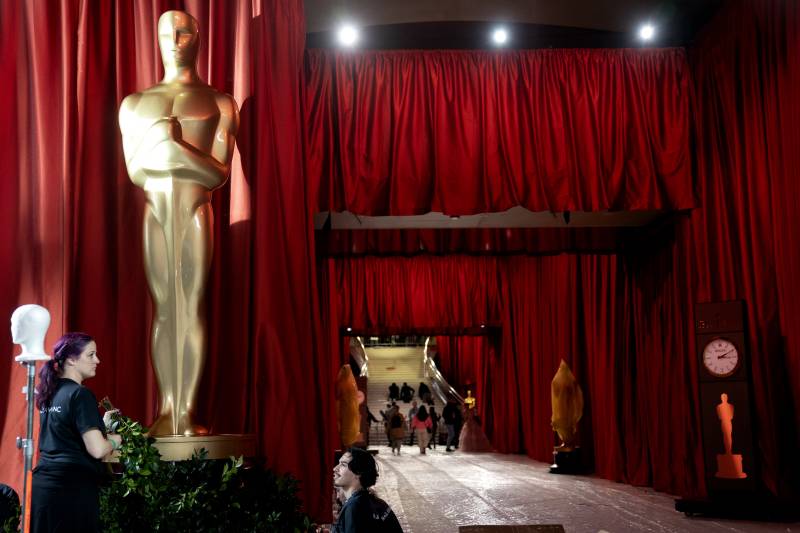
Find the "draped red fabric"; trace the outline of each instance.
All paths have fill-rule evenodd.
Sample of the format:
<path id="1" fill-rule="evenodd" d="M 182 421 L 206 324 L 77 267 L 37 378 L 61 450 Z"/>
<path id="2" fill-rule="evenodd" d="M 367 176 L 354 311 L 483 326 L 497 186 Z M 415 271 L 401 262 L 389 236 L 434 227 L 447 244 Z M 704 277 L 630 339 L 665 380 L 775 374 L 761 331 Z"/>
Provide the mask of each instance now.
<path id="1" fill-rule="evenodd" d="M 0 48 L 2 101 L 0 116 L 3 125 L 0 135 L 0 168 L 3 174 L 1 203 L 2 231 L 0 262 L 1 281 L 0 302 L 3 314 L 8 318 L 18 304 L 38 303 L 50 309 L 52 324 L 61 324 L 63 320 L 63 253 L 64 177 L 70 167 L 63 133 L 70 129 L 62 103 L 51 91 L 55 87 L 65 87 L 68 83 L 62 67 L 61 57 L 46 69 L 36 69 L 34 65 L 61 48 L 58 10 L 54 10 L 53 17 L 34 20 L 26 3 L 4 2 L 0 6 Z M 22 483 L 23 456 L 15 446 L 15 436 L 25 436 L 25 397 L 19 393 L 26 380 L 24 368 L 7 362 L 0 368 L 0 390 L 4 400 L 0 444 L 0 480 L 20 490 Z M 0 338 L 5 354 L 15 353 L 10 337 L 3 334 Z M 59 336 L 52 326 L 45 341 L 49 346 Z M 39 31 L 40 39 L 35 41 L 28 36 L 34 31 Z"/>
<path id="2" fill-rule="evenodd" d="M 11 313 L 17 304 L 23 275 L 29 279 L 35 277 L 35 273 L 22 271 L 17 265 L 23 258 L 19 256 L 18 235 L 30 236 L 29 228 L 25 222 L 28 217 L 21 217 L 27 205 L 22 202 L 22 181 L 15 178 L 19 171 L 18 165 L 19 141 L 13 127 L 2 127 L 0 131 L 0 175 L 5 176 L 0 182 L 0 197 L 2 204 L 0 211 L 0 290 L 0 308 Z M 1 480 L 14 479 L 18 486 L 21 482 L 22 454 L 15 448 L 14 437 L 25 433 L 25 413 L 18 387 L 25 383 L 25 371 L 21 368 L 10 364 L 6 358 L 0 366 L 0 405 L 4 406 L 0 411 L 0 463 Z M 8 125 L 16 123 L 19 104 L 16 78 L 9 73 L 17 72 L 19 67 L 17 61 L 19 46 L 17 35 L 19 30 L 20 6 L 15 2 L 0 3 L 0 103 L 0 123 Z M 0 348 L 5 355 L 13 353 L 9 335 L 1 335 Z M 31 244 L 26 252 L 31 253 L 36 246 L 34 239 L 27 239 Z"/>
<path id="3" fill-rule="evenodd" d="M 748 306 L 748 350 L 752 365 L 755 429 L 761 480 L 770 491 L 782 498 L 797 497 L 800 399 L 796 384 L 800 382 L 800 286 L 798 280 L 798 227 L 793 218 L 799 206 L 800 142 L 800 8 L 794 3 L 763 0 L 740 0 L 727 4 L 690 52 L 696 106 L 692 121 L 700 208 L 638 248 L 615 255 L 564 255 L 552 257 L 485 256 L 345 257 L 327 263 L 337 273 L 340 322 L 378 329 L 388 319 L 394 331 L 464 327 L 484 318 L 502 326 L 502 341 L 490 373 L 493 419 L 490 429 L 494 446 L 503 451 L 521 451 L 547 461 L 553 436 L 549 430 L 549 383 L 560 357 L 566 358 L 584 388 L 588 406 L 580 429 L 597 471 L 602 476 L 686 495 L 703 495 L 704 487 L 692 309 L 696 302 L 744 299 Z M 420 254 L 402 241 L 380 245 L 360 237 L 349 240 L 371 251 Z M 436 244 L 439 253 L 468 248 L 444 242 Z M 411 289 L 419 279 L 425 280 L 423 291 Z M 423 237 L 412 235 L 410 241 L 425 242 Z"/>
<path id="4" fill-rule="evenodd" d="M 503 211 L 519 204 L 533 211 L 681 209 L 694 206 L 690 158 L 689 71 L 683 49 L 601 50 L 566 49 L 521 51 L 349 51 L 309 50 L 306 57 L 307 123 L 307 171 L 319 210 L 346 211 L 367 215 L 414 215 L 433 211 L 456 215 Z"/>
<path id="5" fill-rule="evenodd" d="M 465 396 L 468 386 L 475 387 L 472 392 L 477 394 L 477 388 L 484 377 L 485 372 L 484 368 L 488 360 L 490 340 L 484 336 L 436 336 L 436 346 L 438 367 L 449 384 L 461 394 Z"/>
<path id="6" fill-rule="evenodd" d="M 213 196 L 215 252 L 207 292 L 209 351 L 198 406 L 201 419 L 215 432 L 254 432 L 260 454 L 279 472 L 290 472 L 301 480 L 306 510 L 321 520 L 330 517 L 329 469 L 333 459 L 335 425 L 332 410 L 334 368 L 321 353 L 316 326 L 318 310 L 309 206 L 305 190 L 302 153 L 302 70 L 305 27 L 301 1 L 146 0 L 120 3 L 74 0 L 66 2 L 2 2 L 2 141 L 0 145 L 3 175 L 16 178 L 2 181 L 2 279 L 1 314 L 8 317 L 16 305 L 33 301 L 48 306 L 53 316 L 48 346 L 65 330 L 85 330 L 96 337 L 102 362 L 97 378 L 87 382 L 99 398 L 107 394 L 124 413 L 149 424 L 156 410 L 156 386 L 149 359 L 150 299 L 142 265 L 141 222 L 143 195 L 126 176 L 116 115 L 123 96 L 155 84 L 163 73 L 154 29 L 161 12 L 183 8 L 197 18 L 202 32 L 198 71 L 214 88 L 233 94 L 241 108 L 241 128 L 230 183 Z M 0 389 L 7 398 L 0 443 L 0 480 L 21 488 L 21 455 L 13 448 L 14 436 L 24 433 L 23 372 L 2 367 Z M 5 340 L 6 354 L 13 347 Z"/>
<path id="7" fill-rule="evenodd" d="M 496 354 L 493 338 L 486 335 L 476 335 L 472 336 L 437 336 L 436 340 L 438 367 L 449 384 L 465 398 L 469 390 L 477 400 L 477 411 L 482 420 L 482 424 L 487 427 L 487 414 L 492 412 L 490 404 L 498 398 L 492 394 L 489 385 L 491 381 L 490 370 Z"/>
<path id="8" fill-rule="evenodd" d="M 670 268 L 644 282 L 638 279 L 654 251 L 648 250 L 640 256 L 592 255 L 477 257 L 463 255 L 399 257 L 367 257 L 329 259 L 326 266 L 334 278 L 335 320 L 356 330 L 381 332 L 384 325 L 394 332 L 433 333 L 487 323 L 500 328 L 500 342 L 481 363 L 470 338 L 438 339 L 442 369 L 457 382 L 468 377 L 478 380 L 481 415 L 494 447 L 503 452 L 522 452 L 541 461 L 550 461 L 555 438 L 550 428 L 550 383 L 562 357 L 569 363 L 584 390 L 587 405 L 581 425 L 582 441 L 598 474 L 609 479 L 649 485 L 672 493 L 697 494 L 702 484 L 699 442 L 691 437 L 697 435 L 689 358 L 663 360 L 643 344 L 650 333 L 639 332 L 630 308 L 635 302 L 664 311 L 663 296 L 650 288 L 664 283 Z M 668 243 L 658 258 L 659 264 L 673 256 Z M 679 344 L 685 337 L 675 336 L 675 353 L 686 352 Z M 681 315 L 677 307 L 668 307 L 673 317 Z M 668 325 L 662 332 L 671 336 Z"/>
<path id="9" fill-rule="evenodd" d="M 798 450 L 800 446 L 800 327 L 800 250 L 798 246 L 800 231 L 795 216 L 800 206 L 800 130 L 800 6 L 795 2 L 740 0 L 729 4 L 705 31 L 691 57 L 697 96 L 697 166 L 702 208 L 694 214 L 686 231 L 686 254 L 694 254 L 692 283 L 696 301 L 744 299 L 748 307 L 748 337 L 752 371 L 757 437 L 763 480 L 770 490 L 780 495 L 800 494 Z"/>
<path id="10" fill-rule="evenodd" d="M 329 256 L 388 255 L 443 254 L 457 254 L 461 253 L 490 255 L 516 253 L 544 254 L 566 252 L 578 250 L 604 253 L 620 250 L 643 232 L 639 227 L 576 227 L 572 228 L 488 228 L 432 229 L 362 230 L 355 231 L 343 230 L 318 231 L 316 235 L 317 247 L 321 255 Z"/>
<path id="11" fill-rule="evenodd" d="M 479 328 L 481 324 L 498 323 L 500 315 L 499 293 L 496 280 L 498 258 L 477 258 L 466 256 L 429 257 L 423 256 L 414 261 L 403 258 L 345 258 L 338 260 L 329 259 L 327 265 L 336 292 L 337 320 L 340 325 L 352 327 L 356 331 L 367 331 L 384 334 L 399 331 L 429 331 L 434 333 L 442 327 Z"/>

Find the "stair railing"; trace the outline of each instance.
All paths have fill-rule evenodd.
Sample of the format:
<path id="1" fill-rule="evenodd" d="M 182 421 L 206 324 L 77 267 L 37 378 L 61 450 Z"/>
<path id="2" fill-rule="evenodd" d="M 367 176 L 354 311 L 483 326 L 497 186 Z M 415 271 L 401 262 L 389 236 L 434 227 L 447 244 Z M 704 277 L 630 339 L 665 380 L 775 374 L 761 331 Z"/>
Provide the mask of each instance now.
<path id="1" fill-rule="evenodd" d="M 423 366 L 424 376 L 430 380 L 431 385 L 433 392 L 442 403 L 446 404 L 449 399 L 453 399 L 460 404 L 464 403 L 463 397 L 447 382 L 437 367 L 433 359 L 428 352 L 430 337 L 426 338 L 423 353 Z"/>
<path id="2" fill-rule="evenodd" d="M 369 359 L 363 343 L 361 337 L 355 337 L 350 339 L 350 353 L 360 370 L 360 376 L 365 377 L 369 377 L 368 367 Z"/>

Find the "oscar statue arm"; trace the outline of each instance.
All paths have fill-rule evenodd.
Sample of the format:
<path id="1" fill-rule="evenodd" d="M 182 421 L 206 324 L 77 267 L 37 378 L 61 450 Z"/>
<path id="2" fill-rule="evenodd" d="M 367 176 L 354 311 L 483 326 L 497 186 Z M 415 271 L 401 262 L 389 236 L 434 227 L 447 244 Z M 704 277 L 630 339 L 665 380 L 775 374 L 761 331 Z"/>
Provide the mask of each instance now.
<path id="1" fill-rule="evenodd" d="M 120 109 L 120 127 L 123 133 L 123 146 L 128 172 L 131 179 L 137 186 L 144 187 L 148 178 L 170 177 L 183 178 L 199 182 L 208 189 L 214 189 L 223 184 L 228 177 L 239 121 L 238 108 L 232 97 L 222 94 L 216 97 L 220 112 L 220 118 L 216 128 L 210 154 L 206 154 L 191 144 L 183 140 L 181 126 L 177 117 L 172 116 L 159 119 L 153 122 L 144 135 L 136 136 L 132 134 L 135 130 L 135 108 L 141 94 L 134 94 L 125 98 Z M 168 143 L 170 147 L 165 147 L 169 157 L 154 157 L 150 154 L 163 143 Z"/>
<path id="2" fill-rule="evenodd" d="M 178 149 L 172 162 L 176 167 L 170 170 L 170 174 L 179 178 L 184 177 L 193 181 L 200 181 L 204 187 L 212 190 L 224 184 L 230 172 L 230 166 L 235 144 L 235 138 L 239 124 L 239 116 L 237 104 L 231 96 L 221 93 L 217 95 L 216 102 L 220 112 L 220 117 L 215 132 L 210 154 L 205 153 L 189 143 L 185 142 L 180 136 L 180 124 L 178 124 L 177 133 L 171 140 Z"/>
<path id="3" fill-rule="evenodd" d="M 136 108 L 142 97 L 142 93 L 134 93 L 124 98 L 120 106 L 119 117 L 119 125 L 122 137 L 122 143 L 126 166 L 130 178 L 135 185 L 143 187 L 148 177 L 147 170 L 141 162 L 141 154 L 149 154 L 159 143 L 172 139 L 170 130 L 172 126 L 167 119 L 155 120 L 143 135 L 138 132 L 137 125 Z"/>

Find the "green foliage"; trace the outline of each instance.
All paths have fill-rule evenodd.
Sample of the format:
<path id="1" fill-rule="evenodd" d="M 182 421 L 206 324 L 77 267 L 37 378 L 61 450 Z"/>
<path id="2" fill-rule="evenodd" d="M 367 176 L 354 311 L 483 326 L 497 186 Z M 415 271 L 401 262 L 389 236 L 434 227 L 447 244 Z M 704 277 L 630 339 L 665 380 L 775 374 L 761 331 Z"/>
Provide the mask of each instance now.
<path id="1" fill-rule="evenodd" d="M 116 474 L 111 484 L 102 490 L 100 500 L 100 512 L 104 530 L 110 533 L 164 531 L 219 532 L 228 531 L 247 532 L 254 531 L 305 532 L 312 526 L 309 518 L 300 511 L 300 502 L 297 496 L 297 481 L 287 476 L 279 476 L 258 466 L 246 466 L 242 458 L 223 460 L 207 460 L 205 450 L 186 461 L 166 462 L 160 460 L 159 452 L 152 445 L 155 440 L 146 436 L 146 428 L 128 418 L 117 415 L 118 431 L 124 439 L 120 452 L 121 474 Z"/>
<path id="2" fill-rule="evenodd" d="M 15 509 L 12 509 L 12 514 L 0 525 L 2 533 L 16 533 L 19 531 L 20 521 L 20 515 L 21 509 L 19 505 L 16 505 Z"/>

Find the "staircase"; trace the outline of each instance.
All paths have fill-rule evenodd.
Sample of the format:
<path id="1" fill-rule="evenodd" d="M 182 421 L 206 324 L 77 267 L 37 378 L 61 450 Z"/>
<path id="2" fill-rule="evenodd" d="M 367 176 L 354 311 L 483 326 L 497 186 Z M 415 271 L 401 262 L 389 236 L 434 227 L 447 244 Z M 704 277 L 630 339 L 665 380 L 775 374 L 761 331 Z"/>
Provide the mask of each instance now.
<path id="1" fill-rule="evenodd" d="M 430 387 L 430 381 L 423 376 L 423 346 L 405 346 L 403 347 L 374 347 L 366 348 L 368 358 L 368 369 L 367 404 L 370 410 L 382 423 L 373 423 L 370 429 L 370 445 L 375 446 L 388 444 L 381 418 L 380 411 L 385 411 L 388 401 L 388 388 L 391 383 L 395 383 L 401 388 L 404 382 L 416 390 L 420 382 L 424 382 Z M 412 404 L 397 401 L 401 413 L 405 418 Z M 440 416 L 444 405 L 434 396 L 436 410 Z M 415 391 L 414 399 L 423 405 Z"/>

